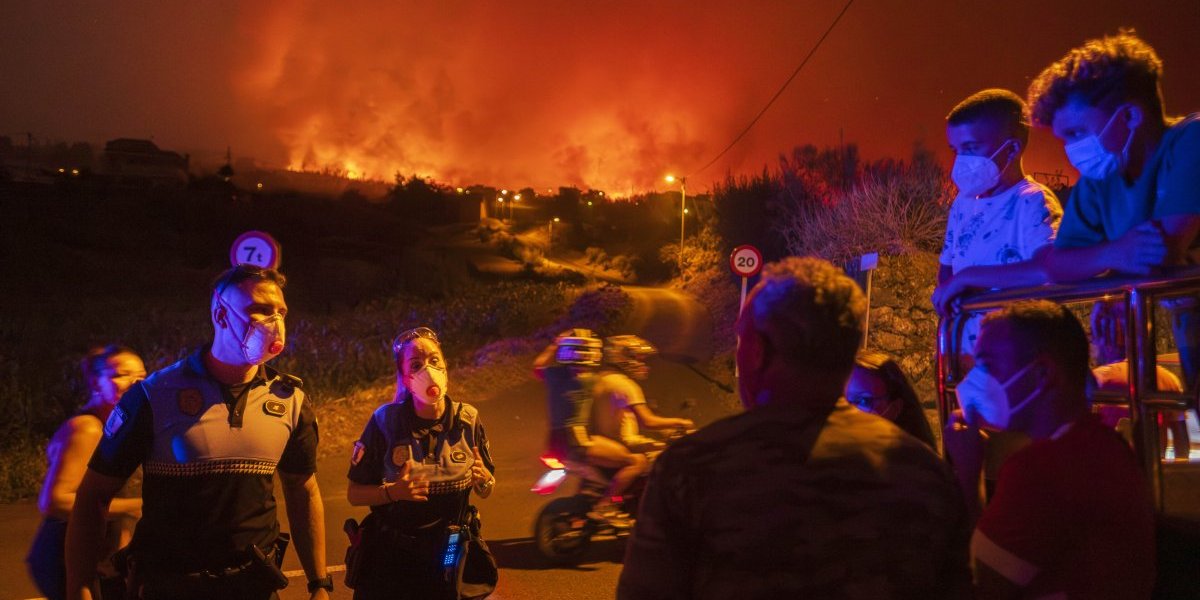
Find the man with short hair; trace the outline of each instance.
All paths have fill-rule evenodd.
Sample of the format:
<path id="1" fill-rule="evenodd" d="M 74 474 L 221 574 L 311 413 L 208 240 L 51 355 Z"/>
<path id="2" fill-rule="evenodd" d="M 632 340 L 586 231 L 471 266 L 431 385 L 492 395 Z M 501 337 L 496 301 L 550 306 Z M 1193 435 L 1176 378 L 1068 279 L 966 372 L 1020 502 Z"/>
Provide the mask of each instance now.
<path id="1" fill-rule="evenodd" d="M 1040 258 L 1049 277 L 1056 282 L 1078 281 L 1110 272 L 1146 276 L 1158 267 L 1196 263 L 1200 228 L 1200 113 L 1177 119 L 1166 115 L 1161 90 L 1162 62 L 1152 47 L 1128 30 L 1115 35 L 1089 40 L 1043 70 L 1030 86 L 1029 99 L 1035 124 L 1048 128 L 1064 143 L 1066 155 L 1082 176 L 1073 189 L 1054 248 Z M 1194 297 L 1171 302 L 1173 328 L 1187 386 L 1194 387 L 1200 367 L 1200 316 Z"/>
<path id="2" fill-rule="evenodd" d="M 632 452 L 645 452 L 663 447 L 663 441 L 641 435 L 640 427 L 653 430 L 687 430 L 694 427 L 694 422 L 689 419 L 659 416 L 649 407 L 641 387 L 636 380 L 643 380 L 648 377 L 649 369 L 646 359 L 658 352 L 648 341 L 634 335 L 609 336 L 604 340 L 603 361 L 592 389 L 593 395 L 593 412 L 591 424 L 592 433 L 621 442 Z"/>
<path id="3" fill-rule="evenodd" d="M 1064 307 L 1045 301 L 1024 301 L 989 314 L 982 326 L 974 367 L 956 388 L 962 412 L 955 412 L 942 438 L 966 495 L 971 514 L 980 515 L 971 544 L 976 570 L 977 598 L 1053 597 L 1125 600 L 1150 597 L 1155 581 L 1154 511 L 1148 485 L 1134 455 L 1122 438 L 1090 413 L 1086 392 L 1089 369 L 1088 340 L 1079 321 Z M 1010 457 L 1001 470 L 994 495 L 982 512 L 977 480 L 984 447 L 980 429 L 1023 432 L 1035 441 Z"/>
<path id="4" fill-rule="evenodd" d="M 298 380 L 264 365 L 284 350 L 287 307 L 283 297 L 284 277 L 275 270 L 243 265 L 226 271 L 214 284 L 209 310 L 215 334 L 211 343 L 137 384 L 124 395 L 105 424 L 103 436 L 78 491 L 68 528 L 67 551 L 68 598 L 87 598 L 86 583 L 92 579 L 106 508 L 113 495 L 138 466 L 144 467 L 143 515 L 130 546 L 131 597 L 146 600 L 267 600 L 287 581 L 278 568 L 288 542 L 280 535 L 273 491 L 273 475 L 279 474 L 299 559 L 309 580 L 311 598 L 326 598 L 333 585 L 325 570 L 323 506 L 315 476 L 318 434 L 315 417 Z"/>
<path id="5" fill-rule="evenodd" d="M 966 513 L 952 474 L 932 450 L 885 419 L 854 408 L 841 397 L 862 337 L 866 300 L 856 284 L 833 265 L 817 258 L 790 258 L 764 267 L 762 278 L 749 297 L 737 325 L 739 389 L 746 412 L 716 422 L 672 445 L 655 462 L 628 548 L 617 593 L 619 599 L 896 598 L 960 598 L 969 590 Z"/>
<path id="6" fill-rule="evenodd" d="M 618 529 L 627 530 L 631 527 L 631 517 L 619 508 L 617 499 L 646 471 L 648 461 L 645 455 L 633 452 L 616 440 L 591 432 L 589 426 L 593 410 L 593 391 L 602 357 L 602 341 L 590 329 L 576 328 L 561 333 L 534 361 L 534 375 L 546 384 L 549 429 L 546 447 L 560 460 L 583 463 L 614 471 L 605 494 L 596 500 L 589 515 L 603 521 Z"/>
<path id="7" fill-rule="evenodd" d="M 1044 282 L 1046 277 L 1038 263 L 1031 260 L 1041 250 L 1053 242 L 1062 211 L 1054 192 L 1025 175 L 1021 159 L 1028 144 L 1030 126 L 1027 106 L 1017 94 L 1003 89 L 986 89 L 964 99 L 947 115 L 947 139 L 956 156 L 951 174 L 958 191 L 949 214 L 933 303 L 940 313 L 947 314 L 957 297 L 972 290 L 1036 285 Z M 978 332 L 978 319 L 971 319 L 963 329 L 963 351 L 969 355 Z"/>

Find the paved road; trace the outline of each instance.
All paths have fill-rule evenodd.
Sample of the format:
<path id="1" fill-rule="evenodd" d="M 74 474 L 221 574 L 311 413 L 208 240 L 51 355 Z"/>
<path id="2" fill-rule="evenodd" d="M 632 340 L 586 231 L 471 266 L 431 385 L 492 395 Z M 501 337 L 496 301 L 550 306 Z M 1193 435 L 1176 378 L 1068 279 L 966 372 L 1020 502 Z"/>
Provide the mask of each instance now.
<path id="1" fill-rule="evenodd" d="M 584 564 L 572 569 L 554 568 L 538 558 L 529 540 L 535 514 L 546 499 L 527 491 L 543 471 L 539 460 L 545 429 L 544 390 L 531 378 L 510 388 L 498 389 L 488 398 L 467 399 L 478 406 L 491 438 L 497 464 L 498 487 L 490 498 L 477 502 L 484 521 L 484 533 L 501 567 L 500 584 L 493 598 L 505 600 L 542 599 L 587 600 L 612 598 L 620 571 L 624 544 L 615 540 L 597 542 Z M 681 362 L 705 360 L 710 347 L 708 316 L 702 307 L 678 292 L 649 288 L 628 288 L 635 303 L 626 331 L 643 335 L 660 346 L 669 358 L 652 358 L 650 379 L 644 383 L 647 396 L 662 414 L 687 416 L 703 424 L 727 414 L 728 398 L 720 398 L 704 378 Z M 25 575 L 22 558 L 38 522 L 34 505 L 28 502 L 0 506 L 0 526 L 6 534 L 0 537 L 0 599 L 36 597 L 37 593 Z M 319 464 L 318 478 L 325 501 L 329 565 L 341 565 L 347 542 L 340 525 L 349 517 L 361 518 L 367 511 L 349 506 L 345 498 L 346 459 L 334 457 Z M 302 576 L 297 575 L 281 598 L 288 599 L 306 598 Z M 289 552 L 285 570 L 300 570 L 294 552 Z M 341 574 L 335 574 L 339 598 L 351 597 L 341 584 Z"/>

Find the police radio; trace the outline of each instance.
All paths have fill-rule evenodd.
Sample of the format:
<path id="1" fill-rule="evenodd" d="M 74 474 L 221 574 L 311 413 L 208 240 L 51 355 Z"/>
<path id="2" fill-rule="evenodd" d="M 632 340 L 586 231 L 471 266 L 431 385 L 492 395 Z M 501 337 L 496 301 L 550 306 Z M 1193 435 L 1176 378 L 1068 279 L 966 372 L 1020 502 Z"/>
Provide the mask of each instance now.
<path id="1" fill-rule="evenodd" d="M 446 546 L 442 556 L 442 567 L 452 574 L 457 571 L 458 564 L 462 555 L 463 541 L 462 528 L 458 526 L 452 526 L 448 528 L 448 533 Z"/>

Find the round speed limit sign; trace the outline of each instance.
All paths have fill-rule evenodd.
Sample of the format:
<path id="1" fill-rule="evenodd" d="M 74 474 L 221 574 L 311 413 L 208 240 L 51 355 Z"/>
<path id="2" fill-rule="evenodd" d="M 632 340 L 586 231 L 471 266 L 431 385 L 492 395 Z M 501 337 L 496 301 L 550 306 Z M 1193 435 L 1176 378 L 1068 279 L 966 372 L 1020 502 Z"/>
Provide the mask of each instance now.
<path id="1" fill-rule="evenodd" d="M 234 242 L 230 250 L 230 259 L 233 266 L 241 264 L 249 264 L 264 268 L 278 268 L 281 256 L 280 246 L 268 233 L 260 231 L 247 231 L 239 236 Z"/>
<path id="2" fill-rule="evenodd" d="M 762 256 L 759 250 L 755 247 L 751 245 L 742 245 L 734 249 L 730 257 L 730 268 L 735 275 L 745 278 L 753 277 L 761 271 L 762 267 Z"/>

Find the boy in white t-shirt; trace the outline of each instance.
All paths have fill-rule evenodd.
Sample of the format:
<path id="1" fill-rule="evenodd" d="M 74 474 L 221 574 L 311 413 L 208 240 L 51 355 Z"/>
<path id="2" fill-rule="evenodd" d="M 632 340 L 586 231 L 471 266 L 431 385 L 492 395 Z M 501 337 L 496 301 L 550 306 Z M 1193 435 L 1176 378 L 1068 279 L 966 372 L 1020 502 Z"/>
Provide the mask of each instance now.
<path id="1" fill-rule="evenodd" d="M 1026 176 L 1020 161 L 1028 142 L 1030 123 L 1028 109 L 1021 97 L 1007 90 L 988 89 L 969 96 L 953 109 L 947 117 L 947 139 L 956 156 L 951 176 L 959 191 L 949 213 L 936 290 L 931 301 L 941 314 L 947 314 L 958 296 L 973 290 L 1037 285 L 1047 281 L 1044 272 L 1032 257 L 1053 243 L 1062 212 L 1059 202 L 1052 191 Z M 973 318 L 964 325 L 962 349 L 964 356 L 972 353 L 980 319 Z"/>

